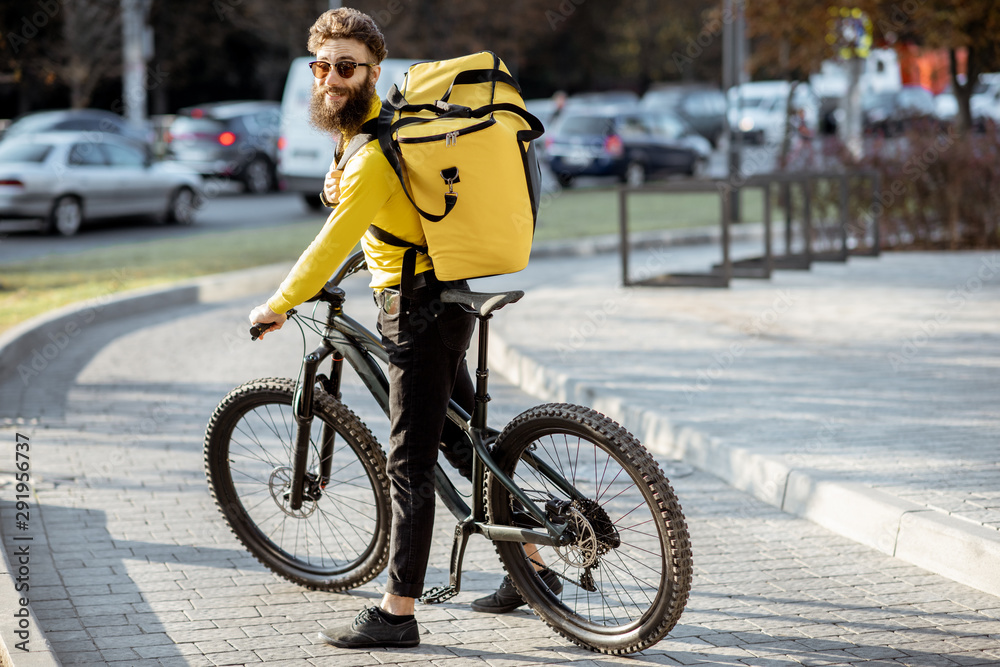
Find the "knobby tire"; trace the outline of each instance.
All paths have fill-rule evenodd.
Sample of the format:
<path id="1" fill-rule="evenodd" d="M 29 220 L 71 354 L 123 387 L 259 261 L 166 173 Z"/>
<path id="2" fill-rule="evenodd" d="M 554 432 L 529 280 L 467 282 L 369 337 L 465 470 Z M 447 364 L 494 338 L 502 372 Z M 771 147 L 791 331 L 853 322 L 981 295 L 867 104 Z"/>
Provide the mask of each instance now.
<path id="1" fill-rule="evenodd" d="M 663 639 L 678 621 L 688 599 L 692 577 L 692 560 L 689 533 L 676 495 L 655 460 L 629 432 L 603 415 L 585 407 L 563 404 L 545 404 L 526 411 L 509 423 L 496 442 L 493 455 L 499 466 L 541 508 L 551 499 L 565 502 L 576 539 L 561 549 L 541 546 L 538 557 L 529 558 L 521 542 L 495 542 L 496 549 L 517 590 L 538 616 L 560 634 L 579 645 L 604 653 L 621 654 L 643 650 Z M 504 487 L 491 475 L 485 492 L 491 523 L 537 528 Z M 529 464 L 530 457 L 549 465 L 585 497 L 574 500 L 551 481 L 550 476 Z M 564 589 L 556 596 L 536 573 L 533 561 L 542 562 L 558 575 Z"/>
<path id="2" fill-rule="evenodd" d="M 218 507 L 238 540 L 266 567 L 287 580 L 315 590 L 340 591 L 360 586 L 377 576 L 387 564 L 390 515 L 389 490 L 384 453 L 367 427 L 353 412 L 327 393 L 316 392 L 307 471 L 317 472 L 322 423 L 330 424 L 336 432 L 329 485 L 295 513 L 286 502 L 296 432 L 292 404 L 296 382 L 282 377 L 251 381 L 231 391 L 215 410 L 206 431 L 204 456 L 209 485 Z"/>

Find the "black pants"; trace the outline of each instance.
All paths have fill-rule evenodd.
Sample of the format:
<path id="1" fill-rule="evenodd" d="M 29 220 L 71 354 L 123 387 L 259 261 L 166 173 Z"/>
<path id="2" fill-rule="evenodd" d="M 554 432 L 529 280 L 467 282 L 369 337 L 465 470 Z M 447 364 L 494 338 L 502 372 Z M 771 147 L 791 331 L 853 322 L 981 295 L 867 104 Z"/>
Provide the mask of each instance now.
<path id="1" fill-rule="evenodd" d="M 409 300 L 407 311 L 396 314 L 379 313 L 379 329 L 389 357 L 390 407 L 391 427 L 387 470 L 391 487 L 392 517 L 387 592 L 398 596 L 419 597 L 422 592 L 433 530 L 435 496 L 433 479 L 439 443 L 454 444 L 459 433 L 452 424 L 443 435 L 449 398 L 453 398 L 470 413 L 474 402 L 474 390 L 465 361 L 465 354 L 475 327 L 475 317 L 455 304 L 445 304 L 440 301 L 441 284 L 432 284 L 417 290 L 413 299 Z M 457 463 L 471 460 L 468 446 L 459 440 L 458 447 L 452 447 L 448 457 Z M 467 289 L 467 285 L 457 283 L 448 285 Z M 464 475 L 469 468 L 461 466 Z"/>

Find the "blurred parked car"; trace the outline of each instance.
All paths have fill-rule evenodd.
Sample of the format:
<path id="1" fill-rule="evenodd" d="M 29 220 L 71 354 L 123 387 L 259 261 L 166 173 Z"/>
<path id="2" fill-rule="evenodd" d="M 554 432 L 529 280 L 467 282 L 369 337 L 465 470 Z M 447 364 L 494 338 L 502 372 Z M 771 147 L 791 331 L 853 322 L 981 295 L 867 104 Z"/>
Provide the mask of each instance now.
<path id="1" fill-rule="evenodd" d="M 552 98 L 538 98 L 525 100 L 525 106 L 526 110 L 538 118 L 546 129 L 548 129 L 550 122 L 555 114 L 557 106 L 556 101 Z"/>
<path id="2" fill-rule="evenodd" d="M 552 98 L 525 99 L 525 106 L 526 110 L 535 116 L 541 121 L 546 133 L 548 133 L 553 120 L 556 115 L 557 107 L 556 101 Z M 542 161 L 544 154 L 544 137 L 533 142 L 538 160 Z"/>
<path id="3" fill-rule="evenodd" d="M 958 114 L 958 102 L 954 94 L 950 88 L 935 95 L 933 99 L 934 107 L 934 116 L 940 121 L 946 123 L 952 122 Z"/>
<path id="4" fill-rule="evenodd" d="M 45 221 L 47 231 L 68 236 L 75 234 L 84 222 L 90 219 L 152 215 L 171 223 L 191 224 L 199 200 L 201 180 L 197 174 L 168 163 L 153 163 L 146 153 L 129 141 L 112 134 L 95 135 L 91 132 L 51 132 L 13 137 L 0 143 L 0 218 L 39 218 Z"/>
<path id="5" fill-rule="evenodd" d="M 725 131 L 726 98 L 721 90 L 700 86 L 674 86 L 667 88 L 658 88 L 648 91 L 641 100 L 641 106 L 644 110 L 670 112 L 677 115 L 714 146 L 717 146 Z"/>
<path id="6" fill-rule="evenodd" d="M 711 142 L 699 133 L 679 116 L 673 113 L 665 111 L 646 111 L 642 114 L 648 121 L 655 132 L 664 139 L 675 141 L 680 145 L 691 149 L 695 153 L 696 162 L 691 172 L 692 175 L 701 175 L 707 166 L 713 150 Z"/>
<path id="7" fill-rule="evenodd" d="M 572 109 L 561 114 L 546 137 L 545 159 L 562 187 L 569 187 L 577 176 L 616 176 L 622 181 L 634 186 L 642 184 L 649 175 L 659 172 L 693 174 L 698 170 L 699 156 L 696 150 L 682 141 L 667 137 L 650 115 L 636 110 L 617 107 L 599 107 L 591 109 Z"/>
<path id="8" fill-rule="evenodd" d="M 984 73 L 979 76 L 978 82 L 970 101 L 971 111 L 976 128 L 982 129 L 989 123 L 995 124 L 1000 123 L 1000 73 Z"/>
<path id="9" fill-rule="evenodd" d="M 638 104 L 640 99 L 635 92 L 627 90 L 613 90 L 609 91 L 582 92 L 571 95 L 566 98 L 563 110 L 585 110 L 595 107 L 602 106 Z"/>
<path id="10" fill-rule="evenodd" d="M 730 106 L 730 122 L 732 126 L 749 135 L 745 137 L 751 140 L 759 136 L 768 144 L 775 144 L 781 141 L 784 135 L 788 113 L 788 99 L 792 83 L 785 81 L 758 81 L 735 86 L 729 90 Z M 803 125 L 802 130 L 815 134 L 819 127 L 820 101 L 807 83 L 799 83 L 795 88 L 792 101 L 792 111 L 799 119 L 794 121 Z M 758 131 L 762 134 L 754 135 Z"/>
<path id="11" fill-rule="evenodd" d="M 213 103 L 181 109 L 169 128 L 167 138 L 168 145 L 166 158 L 204 175 L 231 178 L 242 182 L 246 191 L 253 193 L 265 193 L 276 187 L 276 168 L 281 117 L 279 102 L 265 101 L 235 101 Z"/>
<path id="12" fill-rule="evenodd" d="M 152 132 L 144 128 L 137 127 L 118 114 L 98 109 L 68 109 L 66 110 L 51 110 L 29 113 L 14 120 L 3 133 L 2 138 L 4 140 L 33 133 L 60 131 L 86 131 L 94 133 L 107 133 L 120 136 L 146 148 L 152 141 Z"/>
<path id="13" fill-rule="evenodd" d="M 880 134 L 887 136 L 897 135 L 913 127 L 925 125 L 937 126 L 934 96 L 927 90 L 918 86 L 905 86 L 897 91 L 878 93 L 862 98 L 863 127 L 866 132 Z"/>

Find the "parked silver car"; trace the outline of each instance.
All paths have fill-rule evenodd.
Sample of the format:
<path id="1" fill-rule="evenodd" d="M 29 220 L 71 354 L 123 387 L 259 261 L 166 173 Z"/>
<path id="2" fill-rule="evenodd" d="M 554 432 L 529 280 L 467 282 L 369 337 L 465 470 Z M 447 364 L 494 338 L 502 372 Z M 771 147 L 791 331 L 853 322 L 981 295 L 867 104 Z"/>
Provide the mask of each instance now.
<path id="1" fill-rule="evenodd" d="M 44 220 L 47 231 L 68 236 L 75 234 L 86 220 L 117 217 L 154 216 L 170 223 L 191 224 L 200 201 L 201 177 L 187 169 L 168 163 L 155 163 L 139 148 L 129 141 L 107 133 L 77 132 L 51 132 L 8 138 L 0 144 L 0 219 L 37 218 Z"/>

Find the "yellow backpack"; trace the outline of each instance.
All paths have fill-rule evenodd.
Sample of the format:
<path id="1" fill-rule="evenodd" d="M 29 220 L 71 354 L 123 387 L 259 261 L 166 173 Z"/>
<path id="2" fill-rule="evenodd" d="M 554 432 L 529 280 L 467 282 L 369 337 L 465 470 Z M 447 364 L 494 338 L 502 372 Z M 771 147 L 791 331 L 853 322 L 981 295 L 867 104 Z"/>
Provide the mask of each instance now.
<path id="1" fill-rule="evenodd" d="M 429 254 L 437 279 L 444 281 L 465 279 L 516 272 L 527 267 L 540 196 L 540 175 L 532 141 L 543 134 L 542 122 L 526 111 L 519 86 L 500 59 L 490 51 L 448 60 L 411 65 L 400 91 L 394 85 L 383 104 L 375 135 L 384 154 L 398 176 L 406 195 L 419 213 L 427 245 L 418 247 L 372 225 L 368 231 L 387 244 L 409 248 L 403 258 L 402 294 L 410 295 L 417 253 Z"/>

